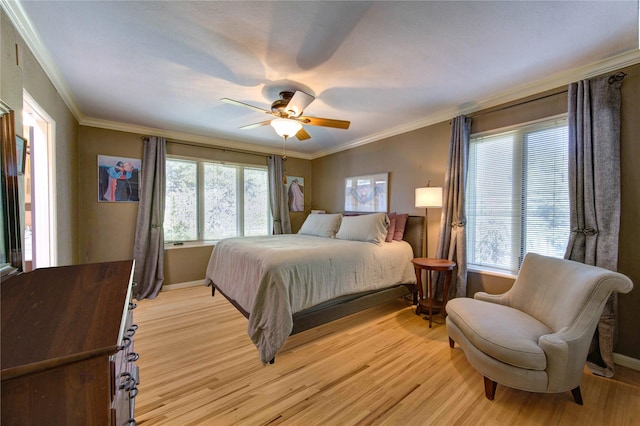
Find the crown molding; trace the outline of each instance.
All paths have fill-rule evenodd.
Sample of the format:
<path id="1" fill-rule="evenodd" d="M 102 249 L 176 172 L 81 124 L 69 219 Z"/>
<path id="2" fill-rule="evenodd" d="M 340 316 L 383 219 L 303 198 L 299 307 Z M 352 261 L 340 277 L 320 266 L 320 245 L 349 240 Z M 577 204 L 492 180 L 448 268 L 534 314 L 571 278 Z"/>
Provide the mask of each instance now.
<path id="1" fill-rule="evenodd" d="M 5 114 L 10 112 L 11 111 L 12 111 L 11 107 L 6 103 L 0 99 L 0 114 Z"/>
<path id="2" fill-rule="evenodd" d="M 172 140 L 181 141 L 224 148 L 229 148 L 257 153 L 272 155 L 282 155 L 281 151 L 271 147 L 236 141 L 181 132 L 149 127 L 134 125 L 118 122 L 88 118 L 84 118 L 79 124 L 83 126 L 93 127 L 137 134 L 142 135 L 150 135 L 162 137 Z M 287 149 L 287 156 L 292 157 L 310 160 L 312 159 L 311 155 Z"/>
<path id="3" fill-rule="evenodd" d="M 347 143 L 333 149 L 318 151 L 312 154 L 312 159 L 318 158 L 367 144 L 449 120 L 457 116 L 469 114 L 530 96 L 584 79 L 590 78 L 640 63 L 640 48 L 584 66 L 554 74 L 548 78 L 525 84 L 483 100 L 444 110 L 434 113 L 423 119 L 382 131 Z"/>
<path id="4" fill-rule="evenodd" d="M 66 82 L 61 75 L 57 66 L 48 51 L 44 46 L 38 33 L 25 13 L 19 1 L 0 0 L 0 5 L 5 11 L 13 24 L 56 89 L 69 109 L 78 121 L 81 121 L 84 117 L 75 100 Z"/>
<path id="5" fill-rule="evenodd" d="M 523 85 L 469 105 L 453 107 L 430 115 L 424 119 L 394 127 L 341 145 L 332 149 L 320 150 L 310 154 L 292 151 L 288 151 L 287 156 L 310 160 L 337 153 L 449 120 L 456 116 L 469 114 L 482 110 L 517 100 L 572 83 L 579 80 L 589 78 L 640 63 L 640 48 L 592 64 L 555 74 L 545 79 Z M 244 149 L 262 153 L 278 155 L 280 153 L 268 147 L 241 142 L 165 130 L 95 119 L 85 118 L 79 124 L 89 126 L 134 133 L 149 134 L 185 141 L 238 149 Z"/>
<path id="6" fill-rule="evenodd" d="M 468 114 L 485 109 L 520 99 L 563 86 L 567 86 L 571 83 L 581 80 L 590 78 L 640 63 L 640 48 L 580 67 L 564 71 L 550 76 L 550 77 L 530 83 L 525 84 L 478 102 L 473 105 L 458 110 L 458 115 L 463 114 Z"/>

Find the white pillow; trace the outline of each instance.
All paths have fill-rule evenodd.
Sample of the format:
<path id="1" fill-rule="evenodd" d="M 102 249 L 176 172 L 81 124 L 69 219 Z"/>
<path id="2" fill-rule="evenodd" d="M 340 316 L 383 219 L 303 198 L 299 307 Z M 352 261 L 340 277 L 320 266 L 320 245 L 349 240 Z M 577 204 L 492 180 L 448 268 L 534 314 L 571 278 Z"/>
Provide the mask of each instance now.
<path id="1" fill-rule="evenodd" d="M 339 213 L 335 214 L 309 214 L 298 232 L 298 234 L 312 235 L 321 237 L 334 238 L 340 226 L 342 215 Z"/>
<path id="2" fill-rule="evenodd" d="M 387 233 L 387 229 L 389 225 L 389 220 L 386 213 L 371 214 L 356 216 L 347 216 L 343 217 L 340 227 L 336 235 L 336 239 L 343 239 L 347 240 L 371 242 L 378 244 L 384 243 Z"/>

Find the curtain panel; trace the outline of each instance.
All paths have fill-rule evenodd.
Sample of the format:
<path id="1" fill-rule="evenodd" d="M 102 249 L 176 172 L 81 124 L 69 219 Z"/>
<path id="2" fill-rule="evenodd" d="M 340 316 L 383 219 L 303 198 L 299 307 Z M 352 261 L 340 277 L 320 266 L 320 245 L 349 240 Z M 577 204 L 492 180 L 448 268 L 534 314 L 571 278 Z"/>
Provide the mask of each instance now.
<path id="1" fill-rule="evenodd" d="M 465 193 L 466 187 L 471 125 L 471 118 L 462 115 L 453 119 L 451 123 L 451 131 L 448 160 L 443 191 L 443 207 L 441 215 L 440 232 L 437 246 L 436 257 L 451 260 L 457 263 L 456 273 L 452 278 L 450 290 L 454 297 L 465 297 L 467 285 L 466 227 Z M 444 274 L 436 273 L 435 277 L 437 284 L 436 297 L 441 297 L 444 286 Z"/>
<path id="2" fill-rule="evenodd" d="M 269 182 L 270 204 L 273 221 L 273 234 L 291 234 L 291 227 L 288 204 L 288 199 L 285 182 L 285 175 L 284 158 L 273 155 L 268 157 L 268 176 Z"/>
<path id="3" fill-rule="evenodd" d="M 164 242 L 163 227 L 165 200 L 165 177 L 166 143 L 165 137 L 144 137 L 144 145 L 140 185 L 140 199 L 137 216 L 134 249 L 135 266 L 134 271 L 134 280 L 137 284 L 133 291 L 136 299 L 140 300 L 145 298 L 154 299 L 160 291 L 164 280 Z"/>
<path id="4" fill-rule="evenodd" d="M 571 232 L 564 258 L 617 271 L 618 240 L 620 221 L 620 120 L 622 73 L 597 77 L 570 84 L 568 90 L 570 223 Z M 588 365 L 595 374 L 612 377 L 614 373 L 613 350 L 616 338 L 616 327 L 617 293 L 613 293 L 607 303 L 597 328 L 588 359 Z"/>

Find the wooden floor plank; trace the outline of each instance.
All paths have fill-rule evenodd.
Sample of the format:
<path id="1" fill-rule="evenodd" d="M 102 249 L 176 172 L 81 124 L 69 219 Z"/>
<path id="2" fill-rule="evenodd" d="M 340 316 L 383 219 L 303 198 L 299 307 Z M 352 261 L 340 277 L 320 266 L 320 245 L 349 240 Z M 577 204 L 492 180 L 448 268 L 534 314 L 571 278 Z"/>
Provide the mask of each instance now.
<path id="1" fill-rule="evenodd" d="M 222 297 L 212 297 L 207 287 L 194 287 L 159 293 L 158 299 L 140 301 L 133 315 L 139 327 L 135 340 L 135 350 L 140 353 L 139 365 L 141 381 L 136 402 L 136 419 L 139 425 L 427 425 L 636 425 L 640 416 L 640 372 L 617 366 L 616 378 L 608 379 L 584 373 L 582 383 L 584 406 L 575 405 L 569 392 L 558 394 L 536 394 L 498 386 L 494 402 L 485 399 L 482 377 L 469 364 L 459 347 L 449 348 L 445 327 L 441 319 L 432 328 L 402 300 L 393 301 L 290 337 L 272 365 L 262 366 L 257 350 L 247 335 L 247 319 Z"/>

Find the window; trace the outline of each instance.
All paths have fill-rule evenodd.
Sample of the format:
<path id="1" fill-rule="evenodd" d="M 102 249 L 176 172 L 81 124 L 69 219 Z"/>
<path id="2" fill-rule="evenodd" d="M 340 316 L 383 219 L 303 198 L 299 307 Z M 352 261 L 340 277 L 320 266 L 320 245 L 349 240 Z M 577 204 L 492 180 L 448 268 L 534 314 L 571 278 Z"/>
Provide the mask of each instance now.
<path id="1" fill-rule="evenodd" d="M 166 158 L 166 194 L 164 228 L 166 242 L 205 240 L 218 240 L 226 237 L 265 235 L 269 234 L 271 226 L 269 203 L 268 178 L 266 167 L 216 163 L 189 159 Z"/>
<path id="2" fill-rule="evenodd" d="M 470 143 L 469 168 L 467 191 L 467 239 L 468 263 L 477 269 L 488 270 L 517 274 L 525 253 L 531 252 L 563 258 L 568 241 L 570 229 L 568 183 L 568 130 L 566 119 L 555 119 L 526 126 L 507 132 L 472 137 Z"/>

